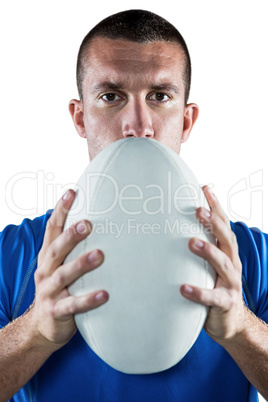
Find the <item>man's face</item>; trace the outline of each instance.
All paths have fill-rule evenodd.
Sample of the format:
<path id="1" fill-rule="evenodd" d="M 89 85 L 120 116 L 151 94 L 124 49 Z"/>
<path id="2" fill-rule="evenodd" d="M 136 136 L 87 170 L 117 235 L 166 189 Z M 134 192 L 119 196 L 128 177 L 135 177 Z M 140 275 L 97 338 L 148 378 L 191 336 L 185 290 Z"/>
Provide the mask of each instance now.
<path id="1" fill-rule="evenodd" d="M 181 144 L 187 140 L 193 125 L 198 115 L 198 107 L 194 104 L 185 106 L 183 77 L 184 63 L 184 55 L 178 44 L 174 42 L 153 42 L 145 45 L 123 40 L 113 40 L 105 38 L 94 38 L 90 45 L 89 53 L 86 63 L 86 72 L 83 84 L 83 101 L 71 100 L 69 108 L 79 135 L 87 139 L 90 160 L 94 158 L 99 152 L 115 141 L 129 137 L 145 137 L 157 140 L 179 153 Z"/>

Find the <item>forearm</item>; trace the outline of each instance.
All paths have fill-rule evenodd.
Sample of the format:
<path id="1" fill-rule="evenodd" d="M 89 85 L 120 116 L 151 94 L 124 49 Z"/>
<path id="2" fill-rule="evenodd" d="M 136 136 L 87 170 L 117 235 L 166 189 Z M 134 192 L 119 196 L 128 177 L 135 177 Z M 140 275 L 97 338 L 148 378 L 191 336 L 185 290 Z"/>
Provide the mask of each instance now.
<path id="1" fill-rule="evenodd" d="M 38 256 L 38 267 L 34 274 L 35 286 L 35 299 L 34 306 L 24 315 L 0 330 L 0 402 L 5 401 L 17 392 L 38 370 L 53 352 L 65 345 L 70 340 L 77 330 L 74 319 L 74 315 L 92 310 L 108 301 L 108 293 L 102 290 L 93 292 L 79 297 L 71 297 L 68 291 L 68 287 L 81 276 L 95 269 L 102 264 L 104 257 L 103 253 L 98 250 L 91 251 L 65 264 L 61 264 L 74 247 L 88 236 L 91 230 L 90 221 L 82 220 L 64 231 L 63 229 L 67 214 L 75 198 L 75 192 L 69 190 L 58 202 L 48 222 L 42 246 Z"/>
<path id="2" fill-rule="evenodd" d="M 201 207 L 196 210 L 196 216 L 200 223 L 213 234 L 217 241 L 215 245 L 207 242 L 202 242 L 196 238 L 189 239 L 189 248 L 193 253 L 206 260 L 215 270 L 217 274 L 214 290 L 185 285 L 181 286 L 181 292 L 184 297 L 192 301 L 209 307 L 209 313 L 204 327 L 207 333 L 229 353 L 248 379 L 264 397 L 268 399 L 268 325 L 260 320 L 245 307 L 243 300 L 241 276 L 243 269 L 239 254 L 239 249 L 236 236 L 232 229 L 228 218 L 214 194 L 205 186 L 203 190 L 211 210 Z M 254 265 L 249 268 L 254 269 Z"/>
<path id="3" fill-rule="evenodd" d="M 31 318 L 31 311 L 9 324 L 0 331 L 0 390 L 1 388 L 0 402 L 9 400 L 19 389 L 25 385 L 54 351 L 53 347 L 49 346 L 45 340 L 38 333 L 33 326 Z"/>
<path id="4" fill-rule="evenodd" d="M 268 400 L 268 325 L 259 319 L 247 309 L 246 318 L 245 329 L 233 339 L 219 342 L 227 351 L 235 361 L 253 386 Z"/>

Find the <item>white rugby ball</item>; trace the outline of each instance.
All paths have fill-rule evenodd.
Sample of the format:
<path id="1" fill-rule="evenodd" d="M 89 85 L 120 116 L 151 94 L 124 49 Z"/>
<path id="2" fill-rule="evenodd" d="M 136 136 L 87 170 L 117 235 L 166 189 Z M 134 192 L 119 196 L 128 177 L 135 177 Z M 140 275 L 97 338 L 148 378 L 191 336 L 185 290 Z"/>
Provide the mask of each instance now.
<path id="1" fill-rule="evenodd" d="M 74 248 L 67 258 L 67 262 L 96 248 L 103 251 L 105 259 L 102 265 L 93 271 L 84 275 L 69 287 L 70 294 L 78 296 L 97 290 L 104 289 L 109 293 L 109 301 L 95 310 L 75 316 L 77 327 L 87 343 L 99 357 L 116 370 L 131 374 L 143 374 L 159 372 L 170 368 L 182 359 L 196 340 L 204 324 L 207 314 L 207 308 L 187 300 L 180 295 L 181 284 L 189 284 L 205 288 L 213 288 L 215 283 L 215 273 L 213 268 L 203 259 L 193 254 L 188 248 L 189 239 L 196 236 L 210 242 L 215 241 L 197 221 L 194 210 L 201 205 L 206 206 L 202 190 L 192 172 L 178 155 L 166 146 L 153 139 L 139 138 L 130 138 L 114 142 L 96 156 L 83 173 L 76 187 L 76 199 L 67 217 L 65 229 L 83 218 L 91 221 L 93 229 L 91 234 Z"/>

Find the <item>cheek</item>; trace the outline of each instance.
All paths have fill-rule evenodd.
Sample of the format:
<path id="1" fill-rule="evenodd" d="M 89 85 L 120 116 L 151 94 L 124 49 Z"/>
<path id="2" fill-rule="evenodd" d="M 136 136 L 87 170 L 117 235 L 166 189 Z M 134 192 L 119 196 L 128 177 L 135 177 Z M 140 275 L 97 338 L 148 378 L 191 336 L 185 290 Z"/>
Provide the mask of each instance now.
<path id="1" fill-rule="evenodd" d="M 89 113 L 88 111 L 84 120 L 85 126 L 85 131 L 87 142 L 89 154 L 91 160 L 100 152 L 109 145 L 119 139 L 120 131 L 118 125 L 118 119 L 108 118 L 98 111 L 94 113 L 91 109 Z"/>
<path id="2" fill-rule="evenodd" d="M 156 132 L 156 139 L 166 145 L 173 150 L 178 153 L 180 152 L 181 142 L 182 142 L 183 126 L 184 126 L 183 119 L 180 113 L 174 113 L 172 116 L 164 117 L 158 121 Z"/>
<path id="3" fill-rule="evenodd" d="M 98 136 L 103 137 L 108 137 L 110 132 L 112 134 L 117 132 L 120 126 L 119 119 L 111 113 L 107 113 L 107 110 L 92 107 L 92 108 L 89 107 L 85 113 L 85 127 L 87 132 L 96 135 L 98 132 Z"/>
<path id="4" fill-rule="evenodd" d="M 183 116 L 178 112 L 174 112 L 166 115 L 158 116 L 157 121 L 155 124 L 156 132 L 161 133 L 161 135 L 165 135 L 169 137 L 175 137 L 177 138 L 182 136 L 183 129 L 184 123 Z"/>
<path id="5" fill-rule="evenodd" d="M 99 113 L 98 113 L 91 109 L 87 109 L 85 115 L 85 128 L 89 136 L 90 135 L 97 133 L 95 132 L 100 132 L 103 127 L 104 131 L 107 127 L 107 123 L 105 118 Z"/>

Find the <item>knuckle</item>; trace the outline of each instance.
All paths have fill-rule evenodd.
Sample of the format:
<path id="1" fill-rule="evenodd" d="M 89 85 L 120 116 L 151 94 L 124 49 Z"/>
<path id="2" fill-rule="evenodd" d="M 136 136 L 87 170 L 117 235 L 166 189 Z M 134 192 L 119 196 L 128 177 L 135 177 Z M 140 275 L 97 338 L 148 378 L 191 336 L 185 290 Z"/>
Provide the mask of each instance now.
<path id="1" fill-rule="evenodd" d="M 85 265 L 85 263 L 83 259 L 83 257 L 79 257 L 72 261 L 72 273 L 77 277 L 83 274 L 84 269 Z"/>
<path id="2" fill-rule="evenodd" d="M 196 289 L 196 301 L 201 304 L 207 306 L 211 297 L 210 294 L 210 292 L 204 289 Z"/>
<path id="3" fill-rule="evenodd" d="M 47 312 L 48 316 L 49 316 L 54 319 L 57 315 L 57 311 L 56 304 L 52 302 L 48 303 L 47 304 Z"/>
<path id="4" fill-rule="evenodd" d="M 225 271 L 228 271 L 233 270 L 233 266 L 232 262 L 228 256 L 226 256 L 224 260 L 223 267 Z"/>
<path id="5" fill-rule="evenodd" d="M 50 232 L 54 229 L 54 225 L 52 217 L 52 215 L 48 220 L 46 224 L 46 229 L 45 231 L 49 233 Z"/>
<path id="6" fill-rule="evenodd" d="M 215 231 L 219 231 L 221 225 L 219 224 L 221 224 L 221 220 L 217 215 L 213 214 L 212 213 L 211 220 L 212 226 L 214 227 L 214 231 L 217 230 Z"/>
<path id="7" fill-rule="evenodd" d="M 57 248 L 55 244 L 55 242 L 52 242 L 49 247 L 47 253 L 49 255 L 50 259 L 54 259 L 53 260 L 57 258 L 58 252 Z"/>
<path id="8" fill-rule="evenodd" d="M 74 300 L 71 304 L 70 302 L 66 308 L 66 311 L 67 315 L 72 315 L 76 314 L 77 311 L 76 306 L 74 302 Z"/>
<path id="9" fill-rule="evenodd" d="M 74 226 L 72 226 L 68 228 L 65 233 L 66 239 L 68 241 L 72 241 L 75 237 L 77 233 Z"/>
<path id="10" fill-rule="evenodd" d="M 64 276 L 61 270 L 59 269 L 54 273 L 53 278 L 54 281 L 57 286 L 57 287 L 61 287 L 64 286 Z"/>
<path id="11" fill-rule="evenodd" d="M 230 237 L 230 243 L 233 245 L 237 245 L 237 239 L 235 234 L 232 230 L 231 232 Z"/>
<path id="12" fill-rule="evenodd" d="M 204 249 L 206 253 L 209 257 L 215 257 L 216 253 L 215 245 L 214 247 L 213 244 L 212 244 L 208 242 L 205 243 L 204 244 Z"/>
<path id="13" fill-rule="evenodd" d="M 37 269 L 34 274 L 34 279 L 36 284 L 37 284 L 41 283 L 44 278 L 44 276 L 42 272 L 41 273 L 40 269 Z"/>
<path id="14" fill-rule="evenodd" d="M 196 296 L 201 304 L 204 304 L 206 300 L 204 292 L 203 292 L 200 290 L 196 290 Z"/>
<path id="15" fill-rule="evenodd" d="M 79 273 L 83 272 L 85 265 L 85 260 L 84 256 L 79 258 L 78 258 L 75 265 L 76 265 L 76 269 L 78 272 Z"/>

